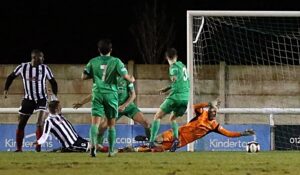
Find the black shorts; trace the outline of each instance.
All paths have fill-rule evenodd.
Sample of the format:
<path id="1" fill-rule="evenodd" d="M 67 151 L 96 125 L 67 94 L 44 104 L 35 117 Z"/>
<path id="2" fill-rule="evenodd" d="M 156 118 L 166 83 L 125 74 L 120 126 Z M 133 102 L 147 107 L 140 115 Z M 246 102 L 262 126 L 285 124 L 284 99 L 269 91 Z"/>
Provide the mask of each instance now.
<path id="1" fill-rule="evenodd" d="M 40 99 L 36 101 L 34 100 L 24 99 L 22 100 L 21 109 L 19 111 L 20 114 L 29 115 L 31 115 L 32 114 L 34 110 L 41 110 L 46 111 L 47 107 L 47 101 L 45 97 L 44 99 Z"/>
<path id="2" fill-rule="evenodd" d="M 85 152 L 89 149 L 88 148 L 89 145 L 87 140 L 82 138 L 82 137 L 79 136 L 75 143 L 67 149 L 74 151 L 75 152 Z"/>

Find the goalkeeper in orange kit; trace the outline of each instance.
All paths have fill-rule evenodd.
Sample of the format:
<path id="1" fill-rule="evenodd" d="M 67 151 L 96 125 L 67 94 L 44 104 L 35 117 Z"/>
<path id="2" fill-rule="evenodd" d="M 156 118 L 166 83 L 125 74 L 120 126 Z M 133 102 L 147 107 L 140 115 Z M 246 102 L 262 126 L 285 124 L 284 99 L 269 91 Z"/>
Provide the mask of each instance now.
<path id="1" fill-rule="evenodd" d="M 194 111 L 196 115 L 190 122 L 184 125 L 179 128 L 179 148 L 184 146 L 194 141 L 203 137 L 209 133 L 212 132 L 218 133 L 228 137 L 234 137 L 249 136 L 255 134 L 255 133 L 252 129 L 248 129 L 242 132 L 230 131 L 222 127 L 216 120 L 216 116 L 220 102 L 218 99 L 214 101 L 209 103 L 201 103 L 193 105 Z M 155 140 L 155 147 L 151 149 L 147 147 L 143 146 L 134 149 L 134 151 L 141 152 L 146 152 L 150 151 L 159 152 L 167 150 L 171 148 L 173 141 L 173 134 L 171 129 L 158 135 Z M 137 136 L 135 140 L 141 141 L 145 140 L 143 136 Z M 208 107 L 208 110 L 204 109 L 204 108 Z"/>

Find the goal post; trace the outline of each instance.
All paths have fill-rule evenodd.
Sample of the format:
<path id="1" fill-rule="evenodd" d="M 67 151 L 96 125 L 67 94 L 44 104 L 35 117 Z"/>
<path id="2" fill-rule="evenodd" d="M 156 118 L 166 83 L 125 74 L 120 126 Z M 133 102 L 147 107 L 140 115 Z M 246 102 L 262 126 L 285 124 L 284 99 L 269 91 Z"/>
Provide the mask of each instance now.
<path id="1" fill-rule="evenodd" d="M 299 104 L 293 94 L 298 93 L 297 86 L 292 85 L 298 83 L 300 67 L 300 48 L 300 11 L 187 11 L 187 66 L 191 81 L 191 88 L 187 119 L 188 122 L 193 116 L 192 104 L 203 101 L 208 101 L 220 95 L 224 94 L 223 109 L 230 108 L 297 108 Z M 218 83 L 211 83 L 213 78 L 221 71 L 215 68 L 224 64 L 226 68 L 225 74 L 222 81 L 227 81 L 222 89 L 212 87 Z M 194 151 L 194 144 L 188 144 L 188 151 Z M 203 72 L 210 70 L 207 80 L 203 77 L 207 76 Z M 227 123 L 227 114 L 221 123 Z M 207 90 L 209 88 L 218 90 Z M 203 85 L 208 86 L 202 89 Z M 240 121 L 242 123 L 246 121 Z"/>

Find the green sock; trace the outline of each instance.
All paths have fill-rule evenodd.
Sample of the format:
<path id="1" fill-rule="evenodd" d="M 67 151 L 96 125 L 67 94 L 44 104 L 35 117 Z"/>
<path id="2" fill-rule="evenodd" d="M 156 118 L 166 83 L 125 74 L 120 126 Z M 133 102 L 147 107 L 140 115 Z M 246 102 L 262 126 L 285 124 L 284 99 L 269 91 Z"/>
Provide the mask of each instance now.
<path id="1" fill-rule="evenodd" d="M 172 121 L 171 124 L 173 132 L 173 137 L 178 139 L 178 125 L 176 121 Z"/>
<path id="2" fill-rule="evenodd" d="M 151 133 L 150 142 L 154 142 L 155 139 L 159 130 L 160 124 L 160 120 L 155 120 L 152 122 Z"/>
<path id="3" fill-rule="evenodd" d="M 104 135 L 104 133 L 98 133 L 97 138 L 97 144 L 103 145 Z"/>
<path id="4" fill-rule="evenodd" d="M 89 131 L 90 139 L 92 146 L 96 146 L 95 145 L 97 142 L 98 126 L 94 124 L 92 124 L 90 128 L 90 133 Z"/>
<path id="5" fill-rule="evenodd" d="M 146 136 L 148 139 L 151 137 L 151 132 L 150 128 L 144 128 Z"/>
<path id="6" fill-rule="evenodd" d="M 116 132 L 115 127 L 111 127 L 113 128 L 109 128 L 108 131 L 108 136 L 109 148 L 109 152 L 113 152 L 114 150 L 115 141 L 116 137 Z"/>

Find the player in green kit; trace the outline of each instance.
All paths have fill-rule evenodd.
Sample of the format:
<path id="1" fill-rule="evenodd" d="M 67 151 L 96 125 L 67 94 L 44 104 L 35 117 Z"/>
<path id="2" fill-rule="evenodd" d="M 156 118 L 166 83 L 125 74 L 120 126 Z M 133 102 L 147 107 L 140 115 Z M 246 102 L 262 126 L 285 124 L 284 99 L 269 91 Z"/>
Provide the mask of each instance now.
<path id="1" fill-rule="evenodd" d="M 135 81 L 134 77 L 128 75 L 127 70 L 121 60 L 118 58 L 110 56 L 112 49 L 112 45 L 110 40 L 100 40 L 98 43 L 98 50 L 101 55 L 91 59 L 86 66 L 82 75 L 83 80 L 89 79 L 93 79 L 92 96 L 92 116 L 90 132 L 91 148 L 90 155 L 95 158 L 96 154 L 96 149 L 97 141 L 98 127 L 101 121 L 101 117 L 106 116 L 107 120 L 108 130 L 109 152 L 109 157 L 114 155 L 114 148 L 116 135 L 115 124 L 115 119 L 118 115 L 118 97 L 117 78 L 121 76 L 125 79 L 130 82 L 134 82 Z"/>
<path id="2" fill-rule="evenodd" d="M 171 113 L 170 118 L 173 134 L 174 140 L 170 152 L 174 152 L 179 144 L 178 133 L 178 125 L 176 121 L 177 118 L 182 116 L 185 112 L 188 104 L 190 87 L 189 82 L 189 78 L 187 72 L 186 66 L 181 62 L 177 60 L 177 52 L 175 48 L 171 48 L 166 51 L 165 55 L 168 62 L 170 66 L 169 69 L 169 75 L 172 82 L 170 86 L 167 87 L 160 90 L 160 93 L 164 93 L 170 90 L 170 92 L 168 96 L 165 100 L 160 106 L 160 108 L 155 115 L 153 123 L 151 128 L 150 147 L 154 147 L 154 141 L 156 137 L 159 130 L 160 125 L 160 121 L 166 114 Z"/>
<path id="3" fill-rule="evenodd" d="M 131 119 L 140 124 L 144 127 L 146 136 L 149 140 L 150 136 L 150 124 L 145 118 L 139 108 L 133 102 L 136 97 L 135 88 L 134 89 L 134 84 L 127 81 L 122 77 L 118 77 L 118 106 L 119 104 L 118 113 L 119 111 L 118 116 L 116 119 L 117 122 L 124 115 Z M 98 140 L 97 138 L 98 145 L 100 149 L 104 148 L 103 145 L 103 136 L 107 128 L 107 124 L 106 120 L 103 120 L 100 125 L 99 127 Z M 91 101 L 92 97 L 92 95 L 90 94 L 78 102 L 74 103 L 73 106 L 76 109 L 87 103 Z"/>

